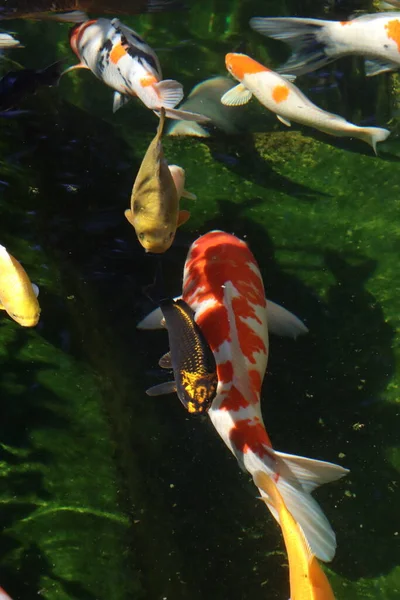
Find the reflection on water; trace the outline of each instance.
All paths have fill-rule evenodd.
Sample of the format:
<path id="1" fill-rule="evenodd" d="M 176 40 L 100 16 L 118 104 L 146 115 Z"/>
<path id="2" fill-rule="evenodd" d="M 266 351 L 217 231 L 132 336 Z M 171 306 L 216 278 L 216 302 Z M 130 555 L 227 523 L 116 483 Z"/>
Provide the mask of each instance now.
<path id="1" fill-rule="evenodd" d="M 191 418 L 175 396 L 148 398 L 143 391 L 162 380 L 157 360 L 168 349 L 166 332 L 137 332 L 135 323 L 154 307 L 147 291 L 153 284 L 160 258 L 144 254 L 123 214 L 141 158 L 154 134 L 155 116 L 134 100 L 113 116 L 111 90 L 82 70 L 63 78 L 58 88 L 44 88 L 24 99 L 18 109 L 31 111 L 0 122 L 0 241 L 19 259 L 40 288 L 41 318 L 38 328 L 28 332 L 0 314 L 1 410 L 1 584 L 15 600 L 42 596 L 47 599 L 232 598 L 266 597 L 278 600 L 288 596 L 286 557 L 280 534 L 264 506 L 255 497 L 254 487 L 218 438 L 207 417 Z M 318 80 L 313 73 L 298 79 L 298 86 L 320 106 L 360 124 L 386 126 L 393 132 L 375 157 L 369 147 L 353 139 L 337 139 L 294 125 L 288 130 L 254 100 L 248 108 L 248 133 L 232 138 L 221 132 L 208 139 L 166 139 L 163 146 L 170 162 L 185 166 L 188 188 L 197 194 L 197 203 L 190 202 L 191 219 L 177 234 L 173 247 L 162 259 L 167 293 L 178 294 L 187 249 L 196 236 L 218 227 L 247 240 L 260 266 L 268 296 L 304 318 L 311 333 L 295 342 L 271 336 L 269 369 L 263 386 L 262 411 L 274 446 L 282 451 L 343 463 L 352 471 L 343 481 L 325 487 L 316 494 L 338 536 L 338 552 L 328 571 L 337 599 L 381 598 L 394 600 L 400 596 L 399 534 L 398 361 L 398 158 L 400 151 L 396 111 L 398 76 L 385 74 L 366 80 L 357 59 L 345 58 L 327 66 Z M 366 2 L 327 2 L 316 11 L 314 2 L 288 3 L 280 9 L 270 1 L 197 1 L 180 20 L 163 14 L 126 18 L 157 49 L 165 77 L 180 79 L 186 91 L 211 75 L 225 75 L 224 54 L 231 51 L 243 51 L 274 67 L 288 58 L 285 46 L 261 37 L 247 27 L 250 16 L 295 15 L 341 19 L 360 9 L 371 9 Z M 75 64 L 67 42 L 68 25 L 38 21 L 11 21 L 6 24 L 26 46 L 9 53 L 0 64 L 3 73 L 18 67 L 42 68 L 62 58 Z"/>

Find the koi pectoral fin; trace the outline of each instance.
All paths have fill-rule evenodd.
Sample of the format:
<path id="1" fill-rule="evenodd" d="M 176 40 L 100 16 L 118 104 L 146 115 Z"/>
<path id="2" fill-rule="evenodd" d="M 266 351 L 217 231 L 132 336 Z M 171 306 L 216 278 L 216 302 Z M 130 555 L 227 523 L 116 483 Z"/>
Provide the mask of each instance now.
<path id="1" fill-rule="evenodd" d="M 134 227 L 133 217 L 131 209 L 126 209 L 124 212 L 124 214 L 128 222 Z"/>
<path id="2" fill-rule="evenodd" d="M 187 222 L 190 217 L 190 212 L 186 210 L 182 210 L 179 212 L 177 226 L 178 227 Z"/>
<path id="3" fill-rule="evenodd" d="M 240 106 L 248 103 L 252 97 L 252 93 L 242 84 L 238 84 L 226 92 L 221 98 L 221 104 L 228 106 Z"/>
<path id="4" fill-rule="evenodd" d="M 32 287 L 35 295 L 37 298 L 39 294 L 39 288 L 36 284 L 32 283 Z"/>
<path id="5" fill-rule="evenodd" d="M 159 363 L 158 363 L 161 368 L 166 369 L 172 369 L 171 353 L 169 352 L 167 352 L 160 358 Z"/>
<path id="6" fill-rule="evenodd" d="M 80 64 L 74 65 L 66 69 L 61 73 L 60 78 L 66 74 L 75 70 L 80 69 L 86 69 L 90 70 L 88 66 L 83 63 L 78 63 Z"/>
<path id="7" fill-rule="evenodd" d="M 176 385 L 175 381 L 170 381 L 172 382 L 166 382 L 152 387 L 145 391 L 148 396 L 156 396 L 169 394 L 177 392 L 176 391 Z"/>
<path id="8" fill-rule="evenodd" d="M 118 110 L 128 102 L 129 102 L 130 98 L 129 96 L 122 94 L 116 91 L 115 93 L 114 91 L 113 102 L 113 113 L 114 113 Z"/>

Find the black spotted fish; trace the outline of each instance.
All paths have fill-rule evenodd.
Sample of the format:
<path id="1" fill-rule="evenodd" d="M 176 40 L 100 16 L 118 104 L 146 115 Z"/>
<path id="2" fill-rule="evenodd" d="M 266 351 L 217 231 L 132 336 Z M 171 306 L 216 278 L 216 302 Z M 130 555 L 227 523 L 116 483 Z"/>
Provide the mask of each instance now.
<path id="1" fill-rule="evenodd" d="M 204 413 L 209 409 L 216 394 L 217 384 L 216 362 L 213 354 L 194 318 L 194 312 L 182 299 L 174 300 L 163 300 L 160 305 L 168 332 L 170 351 L 160 359 L 160 365 L 164 368 L 172 368 L 174 373 L 174 381 L 158 385 L 147 390 L 147 394 L 153 396 L 176 392 L 181 402 L 190 413 Z"/>

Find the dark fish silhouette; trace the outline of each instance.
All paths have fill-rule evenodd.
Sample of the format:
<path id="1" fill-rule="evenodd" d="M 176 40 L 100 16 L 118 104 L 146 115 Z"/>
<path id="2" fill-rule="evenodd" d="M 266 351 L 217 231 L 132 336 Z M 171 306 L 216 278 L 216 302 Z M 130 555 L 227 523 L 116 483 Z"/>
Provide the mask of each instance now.
<path id="1" fill-rule="evenodd" d="M 160 359 L 160 366 L 164 368 L 171 368 L 174 372 L 174 381 L 161 384 L 146 390 L 148 395 L 153 396 L 176 392 L 182 403 L 190 413 L 203 413 L 208 410 L 216 394 L 218 379 L 217 381 L 216 366 L 214 356 L 210 348 L 194 318 L 194 313 L 187 303 L 180 299 L 176 300 L 169 299 L 161 301 L 160 305 L 168 332 L 170 351 Z"/>
<path id="2" fill-rule="evenodd" d="M 41 86 L 52 86 L 57 84 L 61 74 L 61 66 L 63 61 L 59 61 L 41 70 L 25 69 L 18 71 L 11 71 L 5 75 L 0 81 L 0 110 L 4 111 L 14 107 L 27 95 L 32 94 Z"/>

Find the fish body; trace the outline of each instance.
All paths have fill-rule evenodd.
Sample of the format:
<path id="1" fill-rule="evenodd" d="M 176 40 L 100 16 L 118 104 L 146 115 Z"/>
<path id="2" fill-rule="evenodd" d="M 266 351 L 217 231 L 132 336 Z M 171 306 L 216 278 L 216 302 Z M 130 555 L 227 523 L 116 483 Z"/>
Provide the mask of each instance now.
<path id="1" fill-rule="evenodd" d="M 104 14 L 137 14 L 151 12 L 158 12 L 172 10 L 181 8 L 181 2 L 173 0 L 53 0 L 7 0 L 6 6 L 0 7 L 0 20 L 21 18 L 28 19 L 45 19 L 54 20 L 62 22 L 73 22 L 77 23 L 82 22 L 88 18 L 84 11 L 91 11 Z"/>
<path id="2" fill-rule="evenodd" d="M 3 33 L 0 33 L 0 51 L 4 50 L 5 49 L 22 47 L 19 41 L 20 40 L 15 39 L 11 34 L 5 32 L 1 32 Z"/>
<path id="3" fill-rule="evenodd" d="M 160 305 L 168 332 L 170 352 L 161 359 L 160 364 L 165 368 L 173 368 L 174 376 L 174 385 L 162 384 L 147 391 L 148 395 L 158 395 L 173 387 L 182 403 L 190 413 L 203 413 L 208 410 L 216 394 L 217 384 L 216 363 L 212 352 L 207 343 L 201 330 L 194 319 L 194 314 L 192 310 L 182 299 L 161 301 Z"/>
<path id="4" fill-rule="evenodd" d="M 26 272 L 18 261 L 12 256 L 8 252 L 5 247 L 0 245 L 0 309 L 5 310 L 11 318 L 21 325 L 26 327 L 30 327 L 34 326 L 38 323 L 40 315 L 40 308 L 37 298 L 38 292 L 38 288 L 32 284 Z"/>
<path id="5" fill-rule="evenodd" d="M 34 93 L 40 86 L 52 86 L 58 83 L 61 73 L 60 66 L 62 62 L 59 61 L 42 70 L 24 69 L 17 71 L 12 71 L 3 76 L 0 81 L 0 110 L 6 110 L 14 106 L 27 95 Z"/>
<path id="6" fill-rule="evenodd" d="M 202 236 L 193 243 L 189 251 L 184 268 L 182 298 L 195 313 L 195 319 L 212 351 L 216 362 L 218 382 L 216 395 L 208 412 L 209 417 L 220 436 L 243 468 L 253 475 L 258 470 L 275 479 L 287 506 L 301 526 L 315 554 L 323 560 L 332 560 L 336 546 L 335 535 L 319 506 L 311 496 L 310 491 L 322 483 L 335 480 L 346 474 L 347 470 L 333 464 L 281 453 L 274 450 L 264 425 L 260 404 L 261 385 L 265 374 L 268 357 L 268 308 L 262 279 L 256 260 L 245 242 L 230 234 L 220 231 L 212 231 Z M 268 498 L 268 494 L 260 488 L 261 497 Z M 271 509 L 275 517 L 279 518 L 275 510 Z"/>
<path id="7" fill-rule="evenodd" d="M 187 195 L 184 189 L 184 170 L 174 165 L 169 167 L 165 158 L 161 141 L 165 119 L 165 112 L 162 108 L 159 125 L 156 135 L 150 144 L 138 172 L 131 195 L 131 208 L 125 211 L 125 215 L 130 224 L 134 227 L 140 243 L 145 248 L 146 252 L 163 253 L 170 247 L 174 239 L 177 227 L 188 219 L 190 215 L 187 211 L 179 211 L 179 203 L 180 195 Z"/>
<path id="8" fill-rule="evenodd" d="M 230 135 L 238 134 L 244 129 L 240 126 L 243 119 L 241 111 L 231 107 L 222 105 L 220 99 L 232 86 L 232 81 L 227 77 L 221 76 L 217 76 L 206 80 L 196 85 L 184 101 L 179 108 L 187 111 L 198 112 L 210 118 L 209 125 L 214 126 Z M 182 120 L 170 124 L 167 135 L 182 136 L 210 137 L 208 129 L 198 123 L 192 123 Z"/>
<path id="9" fill-rule="evenodd" d="M 173 109 L 183 99 L 183 89 L 181 84 L 174 80 L 162 80 L 162 76 L 160 64 L 156 54 L 140 36 L 133 30 L 124 25 L 116 18 L 112 20 L 101 18 L 94 20 L 89 20 L 74 27 L 70 33 L 70 46 L 80 60 L 79 64 L 69 68 L 66 72 L 79 68 L 87 68 L 98 78 L 115 91 L 114 95 L 113 112 L 117 110 L 133 97 L 137 97 L 149 108 L 159 113 L 161 107 L 165 108 L 167 117 L 201 121 L 208 120 L 204 116 Z"/>
<path id="10" fill-rule="evenodd" d="M 310 101 L 288 78 L 269 69 L 246 55 L 230 53 L 226 55 L 226 64 L 228 71 L 241 83 L 221 97 L 221 103 L 231 105 L 240 105 L 248 102 L 253 95 L 269 110 L 275 113 L 278 119 L 289 127 L 292 121 L 304 125 L 312 127 L 327 134 L 339 137 L 355 137 L 362 140 L 371 145 L 376 154 L 376 144 L 384 140 L 390 135 L 390 131 L 382 128 L 370 127 L 360 127 L 347 121 L 338 115 L 323 110 Z"/>
<path id="11" fill-rule="evenodd" d="M 260 472 L 254 474 L 254 479 L 258 487 L 263 489 L 268 495 L 268 501 L 278 513 L 280 523 L 288 556 L 290 585 L 290 600 L 335 600 L 332 589 L 327 578 L 310 549 L 301 529 L 287 508 L 275 482 L 264 473 Z"/>
<path id="12" fill-rule="evenodd" d="M 293 53 L 287 62 L 280 68 L 279 72 L 300 75 L 317 69 L 341 57 L 348 55 L 359 55 L 366 58 L 366 74 L 370 76 L 387 71 L 397 70 L 400 66 L 400 12 L 387 12 L 363 15 L 347 21 L 331 21 L 315 19 L 293 18 L 252 18 L 249 23 L 252 28 L 265 36 L 284 41 L 291 46 Z"/>
<path id="13" fill-rule="evenodd" d="M 10 596 L 0 587 L 0 600 L 12 600 Z"/>

